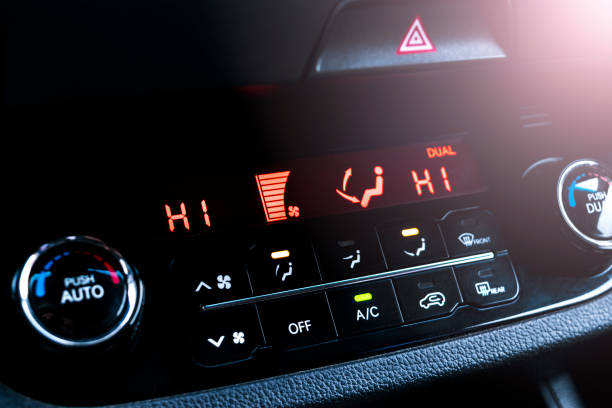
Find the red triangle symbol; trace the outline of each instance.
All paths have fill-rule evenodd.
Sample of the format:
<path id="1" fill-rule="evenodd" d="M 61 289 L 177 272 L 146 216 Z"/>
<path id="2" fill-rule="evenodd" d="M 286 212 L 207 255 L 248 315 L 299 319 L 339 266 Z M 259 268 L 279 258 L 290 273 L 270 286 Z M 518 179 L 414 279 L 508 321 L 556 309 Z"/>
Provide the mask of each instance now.
<path id="1" fill-rule="evenodd" d="M 429 37 L 424 29 L 419 16 L 417 16 L 409 28 L 397 50 L 397 55 L 430 52 L 435 52 L 436 48 L 429 38 Z"/>

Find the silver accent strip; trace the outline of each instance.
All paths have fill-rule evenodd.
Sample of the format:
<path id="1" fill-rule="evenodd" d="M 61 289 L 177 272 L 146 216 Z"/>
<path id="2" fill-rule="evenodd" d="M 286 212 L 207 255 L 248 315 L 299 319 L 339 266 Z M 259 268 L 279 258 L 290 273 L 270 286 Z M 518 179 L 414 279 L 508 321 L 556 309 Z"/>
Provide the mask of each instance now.
<path id="1" fill-rule="evenodd" d="M 524 178 L 533 170 L 541 165 L 551 163 L 555 163 L 560 161 L 563 159 L 560 157 L 550 157 L 548 158 L 542 159 L 530 165 L 523 173 L 521 177 Z"/>
<path id="2" fill-rule="evenodd" d="M 353 284 L 362 283 L 385 278 L 391 278 L 411 273 L 426 271 L 433 269 L 462 265 L 468 263 L 490 260 L 496 256 L 493 252 L 488 252 L 480 254 L 473 255 L 452 259 L 440 261 L 422 265 L 374 274 L 366 276 L 347 279 L 339 281 L 320 284 L 306 287 L 250 297 L 207 305 L 202 306 L 202 310 L 209 310 L 220 309 L 263 301 L 271 300 L 285 297 L 295 295 L 305 294 L 317 291 L 346 286 Z"/>
<path id="3" fill-rule="evenodd" d="M 17 290 L 21 307 L 27 319 L 34 329 L 47 339 L 55 343 L 63 346 L 76 347 L 83 347 L 96 345 L 104 342 L 112 338 L 131 322 L 131 321 L 138 313 L 142 304 L 143 296 L 142 287 L 139 283 L 138 277 L 136 273 L 119 253 L 96 238 L 84 236 L 69 236 L 44 245 L 38 249 L 38 251 L 30 256 L 19 273 L 17 284 Z M 68 242 L 81 242 L 95 245 L 104 249 L 117 259 L 121 266 L 127 287 L 127 310 L 124 316 L 118 324 L 111 330 L 105 334 L 96 338 L 85 340 L 70 340 L 55 335 L 42 326 L 34 314 L 29 301 L 29 281 L 33 266 L 43 253 L 54 247 L 67 243 Z"/>
<path id="4" fill-rule="evenodd" d="M 557 195 L 558 205 L 562 216 L 569 228 L 579 237 L 586 242 L 598 248 L 606 250 L 612 249 L 612 240 L 599 240 L 589 237 L 577 228 L 571 220 L 566 211 L 563 202 L 563 192 L 564 184 L 568 174 L 577 167 L 586 165 L 603 167 L 601 164 L 594 160 L 588 159 L 581 159 L 571 163 L 562 171 L 557 184 Z"/>

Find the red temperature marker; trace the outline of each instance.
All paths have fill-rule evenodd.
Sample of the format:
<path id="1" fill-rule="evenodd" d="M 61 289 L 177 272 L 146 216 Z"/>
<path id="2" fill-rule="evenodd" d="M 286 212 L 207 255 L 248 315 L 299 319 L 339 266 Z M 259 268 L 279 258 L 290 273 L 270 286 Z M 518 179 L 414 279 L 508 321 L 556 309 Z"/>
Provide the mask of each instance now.
<path id="1" fill-rule="evenodd" d="M 284 171 L 273 173 L 263 174 L 255 176 L 265 214 L 267 222 L 281 221 L 287 219 L 287 214 L 285 208 L 284 198 L 286 185 L 290 172 L 291 171 Z"/>

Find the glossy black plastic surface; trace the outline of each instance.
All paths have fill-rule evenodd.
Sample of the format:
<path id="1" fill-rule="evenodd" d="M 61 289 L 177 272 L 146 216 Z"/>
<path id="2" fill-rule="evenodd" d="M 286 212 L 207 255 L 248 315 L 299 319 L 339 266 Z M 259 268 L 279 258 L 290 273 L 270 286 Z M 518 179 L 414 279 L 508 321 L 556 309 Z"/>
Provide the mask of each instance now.
<path id="1" fill-rule="evenodd" d="M 609 281 L 605 274 L 610 258 L 604 253 L 592 253 L 573 245 L 560 227 L 558 215 L 550 211 L 554 206 L 554 182 L 564 164 L 576 158 L 591 156 L 593 151 L 606 153 L 607 140 L 593 128 L 581 130 L 593 134 L 592 143 L 555 143 L 557 128 L 523 128 L 512 110 L 494 104 L 508 85 L 496 81 L 497 74 L 458 72 L 462 79 L 451 91 L 443 86 L 446 76 L 442 74 L 434 80 L 420 77 L 409 86 L 389 77 L 376 77 L 374 82 L 328 84 L 343 97 L 331 98 L 329 88 L 288 89 L 259 101 L 272 113 L 294 108 L 296 117 L 305 112 L 300 106 L 285 107 L 283 99 L 325 101 L 332 106 L 350 106 L 348 114 L 357 119 L 360 101 L 373 97 L 383 89 L 388 91 L 386 108 L 379 111 L 380 119 L 370 125 L 383 129 L 404 129 L 398 133 L 388 131 L 383 139 L 369 140 L 365 115 L 348 127 L 328 116 L 326 108 L 309 114 L 322 120 L 308 120 L 310 130 L 294 124 L 289 131 L 298 140 L 289 148 L 284 135 L 272 133 L 267 136 L 282 148 L 268 151 L 246 137 L 242 166 L 230 171 L 249 174 L 249 182 L 254 184 L 249 160 L 268 161 L 273 156 L 315 155 L 340 149 L 367 149 L 378 144 L 403 145 L 412 140 L 436 140 L 438 136 L 461 131 L 475 153 L 490 190 L 477 194 L 341 216 L 212 235 L 192 234 L 171 241 L 156 235 L 165 197 L 199 197 L 217 167 L 202 162 L 200 152 L 193 156 L 176 153 L 170 161 L 166 148 L 130 172 L 115 170 L 119 184 L 112 186 L 123 194 L 125 202 L 99 198 L 100 188 L 108 186 L 109 169 L 80 176 L 69 172 L 76 164 L 38 156 L 40 167 L 47 160 L 54 164 L 55 176 L 74 174 L 65 184 L 49 184 L 36 173 L 21 186 L 10 186 L 21 199 L 9 207 L 29 217 L 15 217 L 7 224 L 13 236 L 8 267 L 12 274 L 40 244 L 74 232 L 97 236 L 121 250 L 138 267 L 147 288 L 148 303 L 133 350 L 118 350 L 118 354 L 64 355 L 42 350 L 31 337 L 11 301 L 6 306 L 9 324 L 16 336 L 7 340 L 6 370 L 10 370 L 9 386 L 37 398 L 67 404 L 86 404 L 134 400 L 232 384 L 356 359 L 460 334 L 474 333 L 483 327 L 493 327 L 521 317 L 530 311 L 543 312 L 551 305 L 562 307 L 590 292 L 598 290 Z M 315 346 L 297 348 L 261 346 L 248 360 L 232 365 L 205 367 L 195 363 L 186 343 L 201 301 L 194 298 L 193 277 L 172 271 L 173 261 L 205 252 L 211 242 L 245 250 L 262 236 L 296 234 L 292 228 L 315 232 L 357 226 L 370 231 L 385 223 L 409 219 L 438 220 L 450 210 L 481 207 L 493 213 L 516 272 L 521 291 L 514 301 L 483 310 L 467 305 L 458 306 L 451 315 L 334 340 Z M 95 375 L 101 380 L 112 373 L 117 364 L 129 364 L 138 383 L 116 384 L 112 392 L 100 389 L 81 373 L 95 366 Z M 436 96 L 452 99 L 457 109 L 439 107 L 433 94 L 431 102 L 406 98 L 413 86 L 428 86 L 445 90 Z M 466 118 L 459 110 L 464 93 L 476 89 L 484 90 L 473 97 L 488 110 Z M 205 284 L 215 288 L 218 275 L 230 275 L 221 255 L 207 268 Z M 522 179 L 524 170 L 538 160 L 553 154 L 562 158 L 559 162 L 538 168 L 542 171 Z M 406 120 L 407 103 L 417 112 L 450 117 L 449 121 Z M 206 336 L 217 343 L 222 335 L 233 341 L 233 334 L 247 331 L 229 326 L 225 331 Z M 305 133 L 325 132 L 316 145 L 306 143 Z M 19 367 L 38 367 L 40 375 L 33 385 L 28 371 Z M 218 151 L 236 153 L 235 146 L 223 146 L 223 140 L 216 140 Z M 347 104 L 346 89 L 363 96 Z M 44 197 L 63 196 L 64 200 L 48 200 L 42 210 L 38 205 Z M 232 252 L 238 265 L 247 263 L 238 252 Z M 568 254 L 572 262 L 557 259 L 559 253 Z M 61 364 L 65 369 L 60 377 L 54 368 Z M 522 152 L 522 140 L 530 146 L 528 153 Z M 142 181 L 142 168 L 148 168 L 146 182 Z M 494 123 L 482 122 L 483 117 L 495 118 Z M 503 124 L 504 132 L 491 137 Z M 108 158 L 101 149 L 100 160 Z M 80 126 L 71 130 L 80 135 Z"/>

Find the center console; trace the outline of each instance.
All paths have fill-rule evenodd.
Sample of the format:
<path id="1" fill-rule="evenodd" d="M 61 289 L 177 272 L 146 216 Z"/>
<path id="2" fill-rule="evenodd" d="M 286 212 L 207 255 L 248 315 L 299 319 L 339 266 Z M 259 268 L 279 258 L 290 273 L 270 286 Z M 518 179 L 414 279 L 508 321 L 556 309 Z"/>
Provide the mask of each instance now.
<path id="1" fill-rule="evenodd" d="M 12 236 L 4 279 L 7 337 L 2 358 L 11 374 L 6 384 L 26 395 L 53 403 L 86 405 L 125 402 L 223 386 L 320 367 L 461 336 L 549 312 L 592 299 L 610 289 L 611 157 L 607 136 L 597 133 L 597 124 L 580 130 L 590 136 L 579 143 L 565 134 L 578 132 L 551 100 L 539 105 L 502 103 L 513 85 L 497 82 L 501 72 L 469 71 L 390 75 L 343 79 L 321 79 L 307 84 L 259 90 L 241 90 L 208 113 L 206 136 L 187 137 L 188 131 L 172 121 L 147 125 L 139 134 L 164 134 L 168 137 L 150 153 L 151 141 L 128 148 L 119 142 L 97 151 L 88 148 L 77 166 L 71 153 L 29 158 L 35 169 L 48 169 L 11 190 L 18 199 L 6 224 Z M 232 123 L 231 118 L 255 111 L 270 128 L 255 128 L 248 120 Z M 421 86 L 434 94 L 429 101 L 409 94 Z M 472 110 L 460 108 L 467 94 L 474 98 Z M 385 103 L 375 107 L 371 102 L 384 90 Z M 526 78 L 504 72 L 519 83 Z M 194 112 L 188 124 L 202 120 Z M 524 99 L 536 100 L 537 90 Z M 68 131 L 78 135 L 81 125 Z M 180 117 L 179 107 L 169 117 Z"/>

